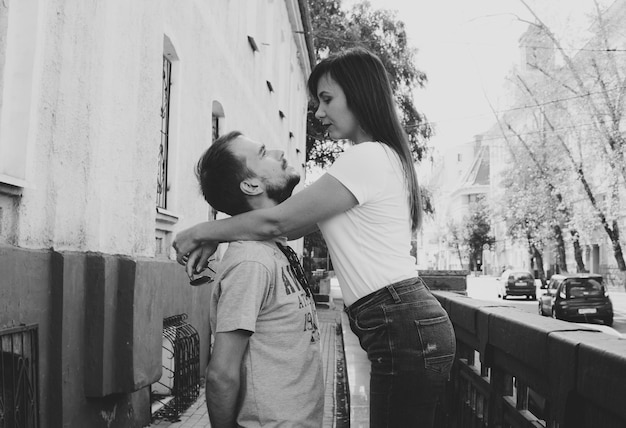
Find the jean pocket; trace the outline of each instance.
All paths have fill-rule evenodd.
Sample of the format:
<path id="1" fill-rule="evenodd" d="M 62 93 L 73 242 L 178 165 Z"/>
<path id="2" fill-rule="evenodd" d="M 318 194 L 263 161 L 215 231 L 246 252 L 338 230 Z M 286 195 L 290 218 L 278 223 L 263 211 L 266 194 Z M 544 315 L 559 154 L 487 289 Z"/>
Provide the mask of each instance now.
<path id="1" fill-rule="evenodd" d="M 448 317 L 445 315 L 439 317 L 415 321 L 422 348 L 425 368 L 437 373 L 448 374 L 451 369 L 456 349 L 454 332 Z"/>
<path id="2" fill-rule="evenodd" d="M 353 320 L 355 327 L 364 332 L 376 330 L 380 328 L 385 326 L 387 322 L 387 318 L 383 307 L 379 305 L 361 311 L 356 314 Z"/>

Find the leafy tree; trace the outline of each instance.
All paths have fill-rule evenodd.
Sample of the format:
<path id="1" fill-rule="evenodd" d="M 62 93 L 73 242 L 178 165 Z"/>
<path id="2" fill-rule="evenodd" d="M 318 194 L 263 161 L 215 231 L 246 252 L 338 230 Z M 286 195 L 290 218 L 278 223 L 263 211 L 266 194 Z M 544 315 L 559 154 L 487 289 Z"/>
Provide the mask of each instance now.
<path id="1" fill-rule="evenodd" d="M 470 210 L 464 221 L 464 243 L 469 251 L 470 269 L 477 268 L 482 262 L 482 252 L 485 245 L 491 246 L 495 243 L 495 239 L 492 234 L 487 204 L 484 197 L 479 197 L 476 202 L 470 204 Z"/>
<path id="2" fill-rule="evenodd" d="M 314 44 L 315 57 L 320 60 L 332 53 L 354 46 L 363 46 L 379 56 L 388 72 L 393 92 L 398 106 L 400 117 L 406 131 L 414 159 L 421 160 L 426 150 L 426 142 L 432 134 L 432 130 L 426 118 L 414 108 L 413 91 L 418 87 L 423 87 L 427 80 L 426 75 L 415 67 L 415 49 L 408 45 L 404 24 L 393 11 L 373 9 L 369 1 L 356 4 L 349 10 L 343 10 L 340 0 L 309 0 L 312 36 Z M 320 123 L 314 116 L 316 107 L 311 100 L 308 105 L 307 120 L 307 139 L 306 144 L 307 164 L 309 168 L 330 166 L 343 150 L 343 143 L 329 139 Z M 304 247 L 310 249 L 314 246 L 326 250 L 325 244 L 320 234 L 305 237 Z M 425 212 L 433 214 L 431 195 L 425 189 L 421 189 Z M 412 255 L 416 256 L 416 248 L 412 248 Z"/>
<path id="3" fill-rule="evenodd" d="M 624 117 L 624 100 L 626 96 L 625 76 L 626 60 L 623 55 L 616 55 L 615 44 L 624 42 L 619 29 L 619 14 L 603 11 L 596 1 L 595 33 L 586 46 L 575 54 L 569 54 L 563 46 L 563 42 L 524 0 L 520 0 L 536 20 L 529 23 L 530 28 L 553 48 L 563 65 L 559 66 L 553 61 L 535 61 L 531 58 L 528 64 L 536 72 L 534 77 L 519 76 L 520 87 L 526 95 L 527 105 L 534 106 L 541 119 L 541 128 L 537 128 L 537 132 L 544 132 L 551 144 L 560 154 L 554 161 L 567 166 L 573 195 L 582 194 L 586 201 L 587 209 L 594 213 L 596 224 L 604 230 L 612 244 L 614 257 L 620 270 L 626 272 L 626 266 L 620 240 L 619 214 L 620 210 L 619 201 L 623 197 L 626 174 L 626 140 L 622 132 Z"/>
<path id="4" fill-rule="evenodd" d="M 445 243 L 455 251 L 458 257 L 461 268 L 463 267 L 463 261 L 462 254 L 465 250 L 465 241 L 464 241 L 462 228 L 460 224 L 450 219 L 446 225 L 447 233 L 442 237 Z"/>
<path id="5" fill-rule="evenodd" d="M 315 48 L 315 55 L 318 60 L 342 49 L 355 46 L 363 46 L 378 55 L 387 70 L 399 110 L 401 119 L 407 133 L 414 160 L 421 160 L 426 150 L 426 142 L 432 134 L 432 130 L 425 117 L 415 109 L 413 101 L 413 90 L 424 85 L 427 80 L 426 75 L 415 67 L 415 49 L 408 45 L 404 23 L 399 20 L 395 11 L 373 9 L 368 0 L 354 5 L 349 11 L 343 11 L 340 0 L 309 0 L 312 24 L 312 32 Z M 307 119 L 307 163 L 309 167 L 316 166 L 325 167 L 331 164 L 343 150 L 342 143 L 330 140 L 325 134 L 324 129 L 314 116 L 315 106 L 310 102 Z"/>

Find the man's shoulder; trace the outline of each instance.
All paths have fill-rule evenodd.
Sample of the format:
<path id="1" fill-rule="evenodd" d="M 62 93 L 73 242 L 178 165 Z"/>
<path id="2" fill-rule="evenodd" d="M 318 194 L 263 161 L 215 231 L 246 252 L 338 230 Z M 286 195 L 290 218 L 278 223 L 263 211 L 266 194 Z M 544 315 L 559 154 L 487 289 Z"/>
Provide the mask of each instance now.
<path id="1" fill-rule="evenodd" d="M 282 256 L 275 242 L 269 241 L 236 241 L 230 243 L 222 259 L 225 264 L 234 264 L 249 261 L 257 262 L 266 265 L 273 265 L 276 261 L 276 259 Z"/>

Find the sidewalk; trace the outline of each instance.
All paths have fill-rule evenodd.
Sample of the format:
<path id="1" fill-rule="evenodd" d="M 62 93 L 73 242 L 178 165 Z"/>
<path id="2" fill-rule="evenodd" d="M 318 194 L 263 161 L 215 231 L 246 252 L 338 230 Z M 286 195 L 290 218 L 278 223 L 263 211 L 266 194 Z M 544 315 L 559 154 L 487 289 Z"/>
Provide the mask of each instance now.
<path id="1" fill-rule="evenodd" d="M 342 310 L 343 304 L 341 300 L 335 300 L 334 308 L 318 307 L 324 373 L 325 389 L 324 428 L 339 428 L 343 425 L 337 421 L 337 358 L 343 358 L 345 349 L 347 379 L 349 384 L 351 409 L 350 410 L 350 426 L 356 428 L 369 426 L 369 362 L 358 344 L 358 340 L 350 330 L 347 319 Z M 162 420 L 154 422 L 146 428 L 202 428 L 211 427 L 206 406 L 203 386 L 198 399 L 186 412 L 179 416 L 180 421 L 172 422 Z M 337 340 L 337 329 L 341 325 L 344 348 Z"/>

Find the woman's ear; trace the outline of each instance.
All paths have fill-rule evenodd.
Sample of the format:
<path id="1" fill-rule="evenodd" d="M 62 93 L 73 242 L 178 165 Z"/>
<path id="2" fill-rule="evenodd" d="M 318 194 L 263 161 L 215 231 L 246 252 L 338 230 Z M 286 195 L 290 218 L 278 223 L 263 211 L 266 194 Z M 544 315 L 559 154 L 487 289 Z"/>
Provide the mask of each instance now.
<path id="1" fill-rule="evenodd" d="M 240 188 L 243 193 L 248 196 L 254 196 L 262 194 L 264 191 L 262 184 L 257 178 L 248 178 L 240 183 Z"/>

